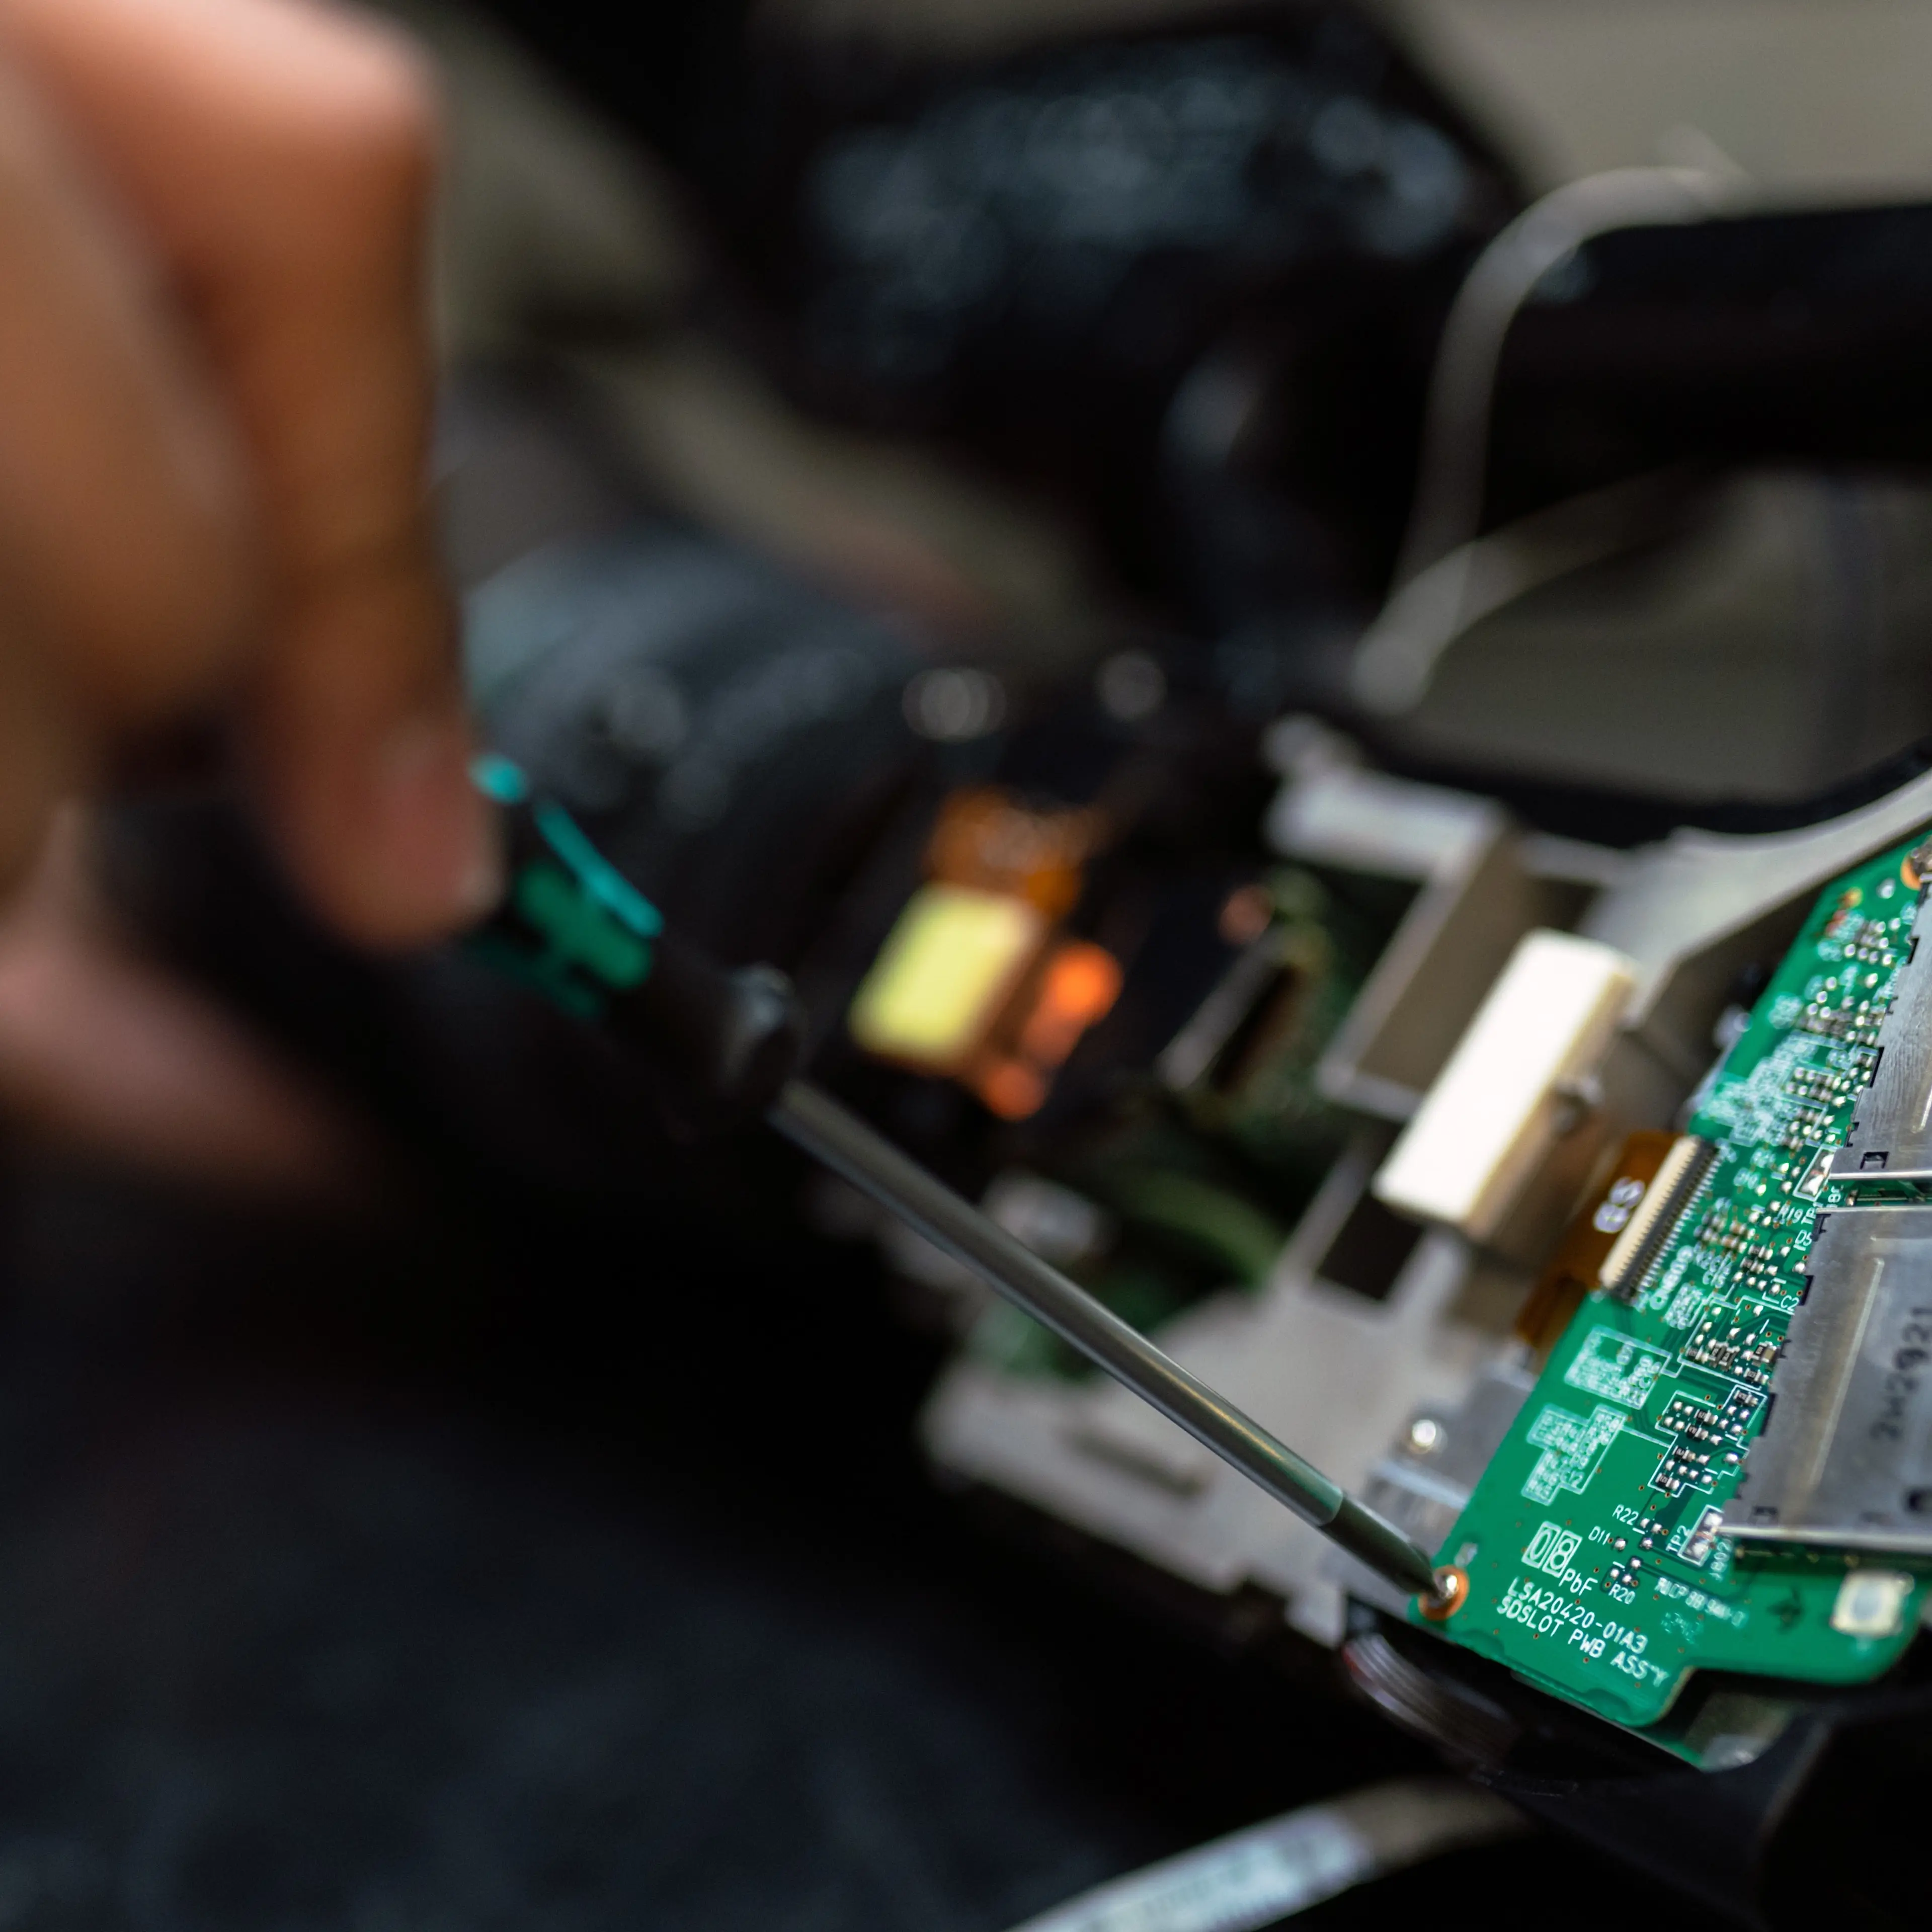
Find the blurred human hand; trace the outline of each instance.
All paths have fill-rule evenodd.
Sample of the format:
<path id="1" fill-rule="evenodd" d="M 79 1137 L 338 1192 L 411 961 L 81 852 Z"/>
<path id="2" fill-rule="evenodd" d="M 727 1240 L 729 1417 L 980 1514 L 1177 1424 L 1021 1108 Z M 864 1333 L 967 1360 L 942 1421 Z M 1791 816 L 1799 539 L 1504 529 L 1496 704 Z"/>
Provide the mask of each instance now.
<path id="1" fill-rule="evenodd" d="M 407 46 L 385 28 L 315 0 L 0 0 L 0 884 L 25 873 L 59 800 L 86 790 L 122 747 L 179 719 L 224 714 L 268 834 L 312 907 L 352 939 L 380 946 L 422 941 L 481 912 L 495 888 L 494 842 L 466 775 L 471 746 L 456 665 L 452 615 L 433 556 L 424 464 L 432 393 L 422 256 L 437 141 L 433 91 Z"/>

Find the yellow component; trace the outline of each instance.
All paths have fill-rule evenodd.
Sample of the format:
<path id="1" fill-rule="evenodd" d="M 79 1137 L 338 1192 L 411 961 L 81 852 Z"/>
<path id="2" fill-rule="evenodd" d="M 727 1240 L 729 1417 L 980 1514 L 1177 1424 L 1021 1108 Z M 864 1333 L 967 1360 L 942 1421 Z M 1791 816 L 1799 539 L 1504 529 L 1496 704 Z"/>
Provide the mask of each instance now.
<path id="1" fill-rule="evenodd" d="M 1046 922 L 1037 909 L 1017 897 L 968 886 L 933 883 L 923 886 L 909 901 L 854 1000 L 848 1023 L 855 1042 L 868 1052 L 946 1074 L 958 1070 L 980 1048 L 1045 938 Z"/>

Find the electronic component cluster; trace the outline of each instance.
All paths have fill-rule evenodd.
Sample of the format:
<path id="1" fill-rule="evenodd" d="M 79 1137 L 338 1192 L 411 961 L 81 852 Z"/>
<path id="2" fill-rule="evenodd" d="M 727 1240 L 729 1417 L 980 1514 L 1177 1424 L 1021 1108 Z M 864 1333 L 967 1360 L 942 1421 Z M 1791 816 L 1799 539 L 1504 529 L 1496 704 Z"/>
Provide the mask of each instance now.
<path id="1" fill-rule="evenodd" d="M 1696 1759 L 1672 1716 L 1691 1672 L 1715 1670 L 1790 1681 L 1851 1683 L 1878 1676 L 1895 1661 L 1915 1630 L 1932 1538 L 1913 1519 L 1931 1508 L 1916 1371 L 1928 1327 L 1918 1206 L 1866 1205 L 1861 1190 L 1882 1185 L 1916 1203 L 1918 1155 L 1906 1142 L 1930 1100 L 1918 951 L 1922 854 L 1916 839 L 1898 846 L 1828 886 L 1762 994 L 1684 1134 L 1656 1172 L 1444 1544 L 1442 1556 L 1468 1576 L 1468 1593 L 1437 1628 L 1520 1676 Z M 1583 1210 L 1600 1218 L 1611 1190 Z"/>

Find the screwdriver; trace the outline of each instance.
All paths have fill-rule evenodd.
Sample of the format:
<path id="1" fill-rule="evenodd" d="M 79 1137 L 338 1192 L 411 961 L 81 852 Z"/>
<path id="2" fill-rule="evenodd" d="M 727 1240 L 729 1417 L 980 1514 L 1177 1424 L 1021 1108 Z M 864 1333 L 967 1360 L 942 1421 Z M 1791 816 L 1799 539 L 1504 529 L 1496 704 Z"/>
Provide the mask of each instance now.
<path id="1" fill-rule="evenodd" d="M 1460 1574 L 1437 1570 L 1421 1546 L 1287 1447 L 818 1086 L 796 1074 L 805 1036 L 802 1012 L 785 976 L 769 965 L 724 969 L 666 931 L 662 914 L 608 861 L 561 802 L 536 793 L 523 770 L 501 755 L 486 754 L 474 766 L 475 782 L 502 811 L 509 883 L 502 907 L 470 942 L 482 955 L 639 1056 L 654 1076 L 669 1114 L 689 1130 L 709 1132 L 761 1115 L 769 1126 L 958 1262 L 1358 1561 L 1438 1616 L 1454 1605 Z"/>

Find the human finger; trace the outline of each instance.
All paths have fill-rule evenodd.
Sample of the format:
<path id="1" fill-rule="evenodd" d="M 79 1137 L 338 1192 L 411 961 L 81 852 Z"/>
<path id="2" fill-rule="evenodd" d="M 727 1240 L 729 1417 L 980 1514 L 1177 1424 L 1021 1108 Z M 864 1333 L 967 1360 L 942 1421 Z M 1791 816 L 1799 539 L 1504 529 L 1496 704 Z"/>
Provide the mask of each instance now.
<path id="1" fill-rule="evenodd" d="M 0 0 L 3 26 L 158 245 L 242 429 L 260 508 L 268 568 L 268 638 L 243 676 L 248 744 L 258 795 L 291 870 L 320 910 L 357 938 L 406 944 L 475 915 L 494 887 L 486 812 L 466 782 L 470 743 L 458 676 L 452 613 L 436 563 L 424 481 L 433 381 L 423 280 L 424 234 L 437 148 L 434 94 L 418 64 L 394 35 L 332 8 L 280 0 Z"/>
<path id="2" fill-rule="evenodd" d="M 140 730 L 207 699 L 231 670 L 243 632 L 249 590 L 246 521 L 236 457 L 208 387 L 171 332 L 141 259 L 29 83 L 0 56 L 0 879 L 10 880 L 32 854 L 52 800 L 81 780 L 98 740 Z"/>

